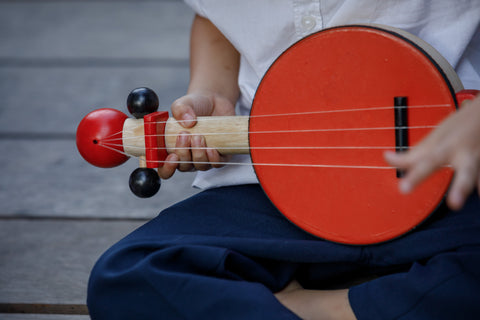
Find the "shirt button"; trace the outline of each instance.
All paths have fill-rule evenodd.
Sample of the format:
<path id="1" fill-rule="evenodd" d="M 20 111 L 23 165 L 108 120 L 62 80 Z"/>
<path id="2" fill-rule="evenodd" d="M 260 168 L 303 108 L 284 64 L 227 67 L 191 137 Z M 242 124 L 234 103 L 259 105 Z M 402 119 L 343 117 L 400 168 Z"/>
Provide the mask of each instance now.
<path id="1" fill-rule="evenodd" d="M 309 31 L 313 29 L 316 25 L 316 19 L 312 16 L 304 16 L 301 22 L 303 27 L 305 31 Z"/>

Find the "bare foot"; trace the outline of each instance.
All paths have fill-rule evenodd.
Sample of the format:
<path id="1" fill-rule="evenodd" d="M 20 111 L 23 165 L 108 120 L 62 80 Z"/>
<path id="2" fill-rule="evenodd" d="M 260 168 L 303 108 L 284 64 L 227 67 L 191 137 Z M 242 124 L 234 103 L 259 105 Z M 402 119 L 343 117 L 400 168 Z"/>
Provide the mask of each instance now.
<path id="1" fill-rule="evenodd" d="M 285 288 L 281 291 L 275 294 L 276 298 L 286 307 L 301 318 L 306 320 L 327 319 L 337 319 L 354 320 L 356 318 L 349 304 L 348 297 L 348 289 L 340 290 L 310 290 L 304 289 L 295 279 Z"/>

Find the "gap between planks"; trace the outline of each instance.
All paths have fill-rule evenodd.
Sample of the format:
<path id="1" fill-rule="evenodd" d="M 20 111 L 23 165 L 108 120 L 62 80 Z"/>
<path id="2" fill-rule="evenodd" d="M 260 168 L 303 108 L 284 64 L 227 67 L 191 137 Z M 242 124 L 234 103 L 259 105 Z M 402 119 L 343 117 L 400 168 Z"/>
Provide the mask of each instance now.
<path id="1" fill-rule="evenodd" d="M 29 303 L 0 303 L 0 314 L 7 314 L 5 313 L 14 314 L 46 314 L 69 315 L 87 315 L 89 314 L 87 306 L 84 304 L 51 304 Z"/>

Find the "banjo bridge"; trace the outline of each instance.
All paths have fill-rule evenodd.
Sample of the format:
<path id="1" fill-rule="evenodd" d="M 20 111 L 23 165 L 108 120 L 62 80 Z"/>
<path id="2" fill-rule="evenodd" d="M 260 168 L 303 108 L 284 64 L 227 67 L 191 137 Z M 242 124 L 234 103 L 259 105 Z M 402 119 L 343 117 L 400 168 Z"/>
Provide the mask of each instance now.
<path id="1" fill-rule="evenodd" d="M 408 135 L 408 120 L 407 97 L 402 96 L 394 97 L 394 119 L 395 125 L 395 146 L 396 152 L 402 152 L 407 151 L 409 146 Z M 396 174 L 397 178 L 401 178 L 407 173 L 403 170 L 397 169 Z"/>

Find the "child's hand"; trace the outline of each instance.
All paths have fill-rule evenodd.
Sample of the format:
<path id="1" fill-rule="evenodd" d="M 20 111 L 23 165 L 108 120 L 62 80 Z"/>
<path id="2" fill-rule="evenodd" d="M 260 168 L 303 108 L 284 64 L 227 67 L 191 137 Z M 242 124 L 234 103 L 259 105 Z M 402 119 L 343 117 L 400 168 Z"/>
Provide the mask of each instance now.
<path id="1" fill-rule="evenodd" d="M 407 174 L 401 181 L 399 187 L 402 192 L 407 193 L 437 169 L 448 164 L 455 170 L 455 175 L 447 197 L 447 203 L 451 209 L 460 209 L 471 192 L 476 186 L 480 191 L 480 96 L 474 100 L 465 103 L 460 110 L 448 118 L 417 146 L 406 153 L 385 152 L 385 158 L 388 163 L 398 168 L 407 170 Z"/>
<path id="2" fill-rule="evenodd" d="M 222 33 L 206 18 L 196 15 L 192 26 L 190 46 L 190 80 L 188 94 L 176 100 L 171 107 L 174 118 L 185 128 L 190 128 L 195 125 L 197 116 L 231 116 L 235 114 L 235 103 L 238 99 L 240 92 L 238 85 L 238 76 L 240 60 L 240 54 Z M 225 162 L 226 158 L 222 156 L 215 150 L 205 148 L 205 137 L 197 135 L 193 136 L 185 132 L 180 134 L 176 142 L 176 151 L 168 156 L 163 166 L 158 169 L 159 176 L 164 179 L 170 178 L 177 169 L 181 171 L 200 170 L 206 170 L 212 167 L 219 167 L 219 163 Z"/>
<path id="3" fill-rule="evenodd" d="M 197 135 L 193 136 L 184 131 L 184 134 L 180 134 L 176 141 L 176 151 L 168 156 L 163 166 L 158 169 L 159 176 L 163 179 L 167 179 L 171 177 L 177 169 L 180 171 L 203 170 L 207 170 L 213 167 L 220 167 L 219 162 L 225 162 L 227 158 L 219 154 L 216 150 L 210 149 L 205 149 L 205 137 Z M 197 116 L 230 116 L 235 114 L 235 108 L 229 99 L 215 94 L 195 93 L 190 93 L 176 100 L 171 107 L 173 116 L 183 127 L 190 128 L 195 125 Z M 215 164 L 207 164 L 212 161 Z"/>

